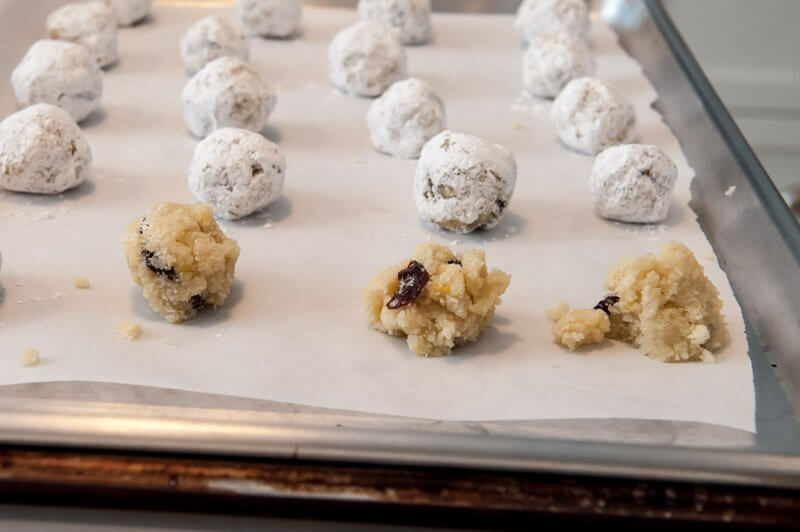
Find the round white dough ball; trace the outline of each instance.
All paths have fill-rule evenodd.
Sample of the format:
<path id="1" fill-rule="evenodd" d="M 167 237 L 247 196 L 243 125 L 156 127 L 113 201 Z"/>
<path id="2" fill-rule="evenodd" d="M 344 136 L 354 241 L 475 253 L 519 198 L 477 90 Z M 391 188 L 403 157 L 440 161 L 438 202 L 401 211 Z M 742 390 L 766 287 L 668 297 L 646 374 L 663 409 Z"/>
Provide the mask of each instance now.
<path id="1" fill-rule="evenodd" d="M 59 106 L 71 114 L 76 121 L 81 121 L 100 106 L 103 84 L 101 73 L 91 53 L 83 46 L 62 41 L 40 40 L 33 44 L 11 74 L 11 81 L 18 105 L 24 107 L 37 103 L 48 103 Z"/>
<path id="2" fill-rule="evenodd" d="M 380 95 L 393 83 L 406 77 L 407 57 L 396 31 L 392 28 L 371 20 L 364 20 L 340 31 L 332 40 L 328 49 L 329 76 L 334 86 L 343 92 L 354 95 L 372 97 Z"/>
<path id="3" fill-rule="evenodd" d="M 84 3 L 73 3 L 65 5 L 49 14 L 46 21 L 48 36 L 53 39 L 76 43 L 85 46 L 91 53 L 101 68 L 115 63 L 119 60 L 117 38 L 117 22 L 113 9 L 101 0 Z"/>
<path id="4" fill-rule="evenodd" d="M 531 42 L 538 34 L 564 31 L 586 38 L 590 27 L 589 12 L 585 0 L 525 0 L 518 9 L 515 24 L 516 29 L 521 33 L 526 42 Z"/>
<path id="5" fill-rule="evenodd" d="M 394 28 L 398 31 L 400 40 L 404 44 L 422 44 L 427 42 L 432 38 L 431 15 L 431 9 L 430 0 L 359 0 L 358 7 L 358 12 L 362 19 L 373 20 Z"/>
<path id="6" fill-rule="evenodd" d="M 386 92 L 372 103 L 366 118 L 372 145 L 377 150 L 400 158 L 409 159 L 418 158 L 425 143 L 445 128 L 445 110 L 444 103 L 429 84 L 416 78 L 408 78 L 393 84 Z"/>
<path id="7" fill-rule="evenodd" d="M 118 26 L 125 27 L 133 24 L 142 20 L 149 15 L 152 6 L 153 0 L 104 0 L 113 9 Z"/>
<path id="8" fill-rule="evenodd" d="M 596 154 L 613 145 L 629 143 L 635 140 L 637 136 L 635 109 L 619 90 L 595 78 L 584 77 L 571 80 L 554 100 L 551 110 L 551 118 L 562 142 L 569 147 L 588 154 Z"/>
<path id="9" fill-rule="evenodd" d="M 302 13 L 302 5 L 301 0 L 236 0 L 236 11 L 243 26 L 249 34 L 267 37 L 285 38 L 297 34 L 300 29 Z"/>
<path id="10" fill-rule="evenodd" d="M 45 194 L 57 194 L 80 184 L 87 177 L 92 159 L 91 150 L 75 120 L 64 110 L 51 104 L 39 103 L 9 116 L 0 123 L 0 185 L 5 189 L 22 192 Z"/>
<path id="11" fill-rule="evenodd" d="M 593 76 L 596 69 L 596 63 L 589 47 L 584 40 L 572 34 L 565 32 L 539 35 L 532 40 L 524 56 L 523 65 L 523 80 L 525 88 L 533 95 L 542 97 L 551 98 L 556 97 L 566 84 L 573 79 L 581 77 Z"/>
<path id="12" fill-rule="evenodd" d="M 232 220 L 244 217 L 265 207 L 279 196 L 283 188 L 286 165 L 285 156 L 276 145 L 257 133 L 235 128 L 223 128 L 214 132 L 196 146 L 188 177 L 190 189 L 199 200 L 210 204 L 217 217 Z"/>
<path id="13" fill-rule="evenodd" d="M 516 181 L 517 167 L 513 154 L 506 148 L 474 136 L 444 131 L 431 139 L 422 150 L 415 174 L 414 193 L 417 210 L 423 218 L 448 230 L 468 233 L 474 230 L 489 229 L 497 225 L 509 205 Z"/>
<path id="14" fill-rule="evenodd" d="M 596 209 L 599 215 L 608 219 L 626 222 L 651 223 L 663 221 L 666 217 L 669 209 L 671 197 L 677 178 L 677 167 L 670 157 L 655 146 L 638 144 L 624 144 L 611 147 L 603 151 L 597 156 L 591 174 L 591 190 L 594 196 Z"/>
<path id="15" fill-rule="evenodd" d="M 226 56 L 211 61 L 188 81 L 182 93 L 184 116 L 187 127 L 195 136 L 204 137 L 218 129 L 225 127 L 234 127 L 257 132 L 264 128 L 277 100 L 274 90 L 266 84 L 259 74 L 239 58 Z"/>
<path id="16" fill-rule="evenodd" d="M 187 75 L 193 75 L 209 62 L 220 57 L 229 56 L 238 57 L 243 60 L 247 60 L 249 53 L 249 44 L 242 34 L 223 18 L 213 15 L 201 19 L 190 27 L 181 39 L 179 46 L 180 53 Z"/>

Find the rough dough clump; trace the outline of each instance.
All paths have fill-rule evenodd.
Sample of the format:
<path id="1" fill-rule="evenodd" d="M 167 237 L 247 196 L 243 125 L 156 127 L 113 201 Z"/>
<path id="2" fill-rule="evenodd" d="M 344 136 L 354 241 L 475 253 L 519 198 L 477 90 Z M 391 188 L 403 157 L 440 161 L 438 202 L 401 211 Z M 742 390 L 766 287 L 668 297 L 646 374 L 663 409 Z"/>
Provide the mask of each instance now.
<path id="1" fill-rule="evenodd" d="M 19 362 L 21 366 L 26 367 L 30 367 L 37 366 L 40 361 L 40 354 L 38 350 L 29 348 L 22 351 L 20 355 Z"/>
<path id="2" fill-rule="evenodd" d="M 444 131 L 431 139 L 422 150 L 415 174 L 414 187 L 415 204 L 421 216 L 445 229 L 463 233 L 495 227 L 507 209 L 514 189 L 517 173 L 516 162 L 513 155 L 508 149 L 474 136 Z"/>
<path id="3" fill-rule="evenodd" d="M 728 341 L 729 335 L 722 309 L 723 304 L 713 283 L 705 276 L 703 268 L 685 245 L 673 241 L 664 244 L 658 255 L 649 254 L 639 257 L 625 257 L 615 266 L 610 269 L 606 278 L 605 287 L 609 295 L 594 308 L 601 312 L 608 313 L 611 327 L 604 332 L 605 337 L 630 343 L 652 359 L 664 362 L 677 362 L 697 360 L 714 362 L 713 353 Z M 593 326 L 581 343 L 594 343 L 603 341 Z M 556 325 L 565 317 L 563 305 L 548 312 L 548 319 L 558 318 Z M 570 346 L 566 338 L 553 327 L 555 340 Z M 593 311 L 573 311 L 572 314 L 579 312 L 584 316 Z"/>
<path id="4" fill-rule="evenodd" d="M 566 84 L 573 79 L 594 75 L 596 68 L 596 63 L 589 47 L 583 39 L 572 34 L 563 31 L 556 33 L 549 33 L 536 36 L 531 42 L 524 56 L 523 67 L 523 79 L 524 85 L 529 92 L 535 96 L 550 98 L 557 96 Z"/>
<path id="5" fill-rule="evenodd" d="M 85 46 L 91 53 L 100 67 L 112 65 L 119 60 L 117 38 L 117 22 L 113 9 L 102 1 L 97 0 L 92 2 L 67 4 L 49 14 L 46 21 L 48 36 L 53 39 L 71 42 Z"/>
<path id="6" fill-rule="evenodd" d="M 373 147 L 379 151 L 401 158 L 408 159 L 418 158 L 425 143 L 445 128 L 445 110 L 444 103 L 429 84 L 416 78 L 409 78 L 395 83 L 377 99 L 371 105 L 367 115 L 367 122 Z"/>
<path id="7" fill-rule="evenodd" d="M 572 350 L 579 346 L 586 344 L 593 344 L 602 342 L 611 327 L 608 315 L 600 309 L 577 309 L 571 310 L 567 303 L 561 303 L 557 308 L 546 310 L 546 317 L 553 322 L 552 333 L 555 340 Z"/>
<path id="8" fill-rule="evenodd" d="M 286 38 L 296 34 L 300 29 L 302 10 L 301 0 L 236 0 L 236 10 L 242 24 L 250 34 L 268 37 Z"/>
<path id="9" fill-rule="evenodd" d="M 19 107 L 25 107 L 38 103 L 49 103 L 65 109 L 77 121 L 81 121 L 100 106 L 103 85 L 100 71 L 90 52 L 83 46 L 62 41 L 40 40 L 33 44 L 11 74 L 11 81 Z"/>
<path id="10" fill-rule="evenodd" d="M 239 58 L 225 56 L 211 61 L 188 81 L 182 93 L 184 116 L 188 129 L 195 135 L 201 138 L 222 127 L 233 127 L 255 131 L 259 131 L 264 128 L 277 100 L 274 90 L 265 83 L 259 74 Z"/>
<path id="11" fill-rule="evenodd" d="M 7 190 L 45 194 L 57 194 L 80 184 L 87 178 L 92 159 L 91 150 L 76 122 L 66 111 L 53 105 L 43 103 L 34 105 L 11 115 L 0 123 L 0 185 Z"/>
<path id="12" fill-rule="evenodd" d="M 515 24 L 516 29 L 522 34 L 524 39 L 529 42 L 542 33 L 550 33 L 565 31 L 583 38 L 587 36 L 590 26 L 589 12 L 585 0 L 525 0 L 518 9 Z"/>
<path id="13" fill-rule="evenodd" d="M 496 269 L 487 272 L 484 251 L 472 250 L 456 255 L 448 247 L 427 242 L 419 245 L 411 261 L 404 261 L 386 269 L 368 284 L 363 293 L 368 321 L 374 329 L 396 336 L 405 336 L 411 350 L 420 355 L 431 356 L 449 355 L 453 347 L 475 341 L 481 332 L 491 324 L 495 307 L 501 302 L 500 297 L 510 285 L 510 275 Z M 400 282 L 398 274 L 404 278 Z"/>
<path id="14" fill-rule="evenodd" d="M 241 218 L 265 207 L 279 196 L 283 188 L 286 165 L 285 156 L 276 145 L 257 133 L 233 128 L 224 128 L 216 131 L 197 145 L 189 172 L 189 188 L 198 199 L 211 205 L 216 216 L 231 220 Z"/>
<path id="15" fill-rule="evenodd" d="M 195 23 L 186 32 L 179 43 L 179 49 L 187 75 L 193 75 L 211 61 L 220 57 L 227 56 L 238 57 L 243 60 L 247 60 L 249 53 L 248 41 L 229 23 L 220 16 L 208 16 Z"/>
<path id="16" fill-rule="evenodd" d="M 151 208 L 143 218 L 135 220 L 130 226 L 123 242 L 127 262 L 134 282 L 143 287 L 143 294 L 153 310 L 170 322 L 177 323 L 193 317 L 203 307 L 218 307 L 224 303 L 229 294 L 239 250 L 238 244 L 223 233 L 214 219 L 210 206 L 163 203 Z"/>
<path id="17" fill-rule="evenodd" d="M 596 154 L 613 145 L 631 143 L 637 136 L 635 108 L 617 89 L 595 78 L 584 77 L 571 80 L 556 98 L 551 109 L 551 118 L 562 142 L 569 147 L 588 154 Z"/>
<path id="18" fill-rule="evenodd" d="M 328 49 L 328 62 L 329 74 L 332 84 L 341 91 L 352 95 L 372 97 L 380 95 L 393 83 L 406 77 L 407 57 L 396 31 L 392 28 L 371 20 L 364 20 L 340 31 L 332 40 Z"/>
<path id="19" fill-rule="evenodd" d="M 422 44 L 428 42 L 432 37 L 430 0 L 359 0 L 358 11 L 362 19 L 373 20 L 394 28 L 399 32 L 399 38 L 403 44 Z"/>
<path id="20" fill-rule="evenodd" d="M 628 144 L 609 147 L 597 156 L 591 174 L 591 189 L 595 199 L 597 213 L 606 218 L 626 222 L 651 223 L 664 220 L 668 213 L 672 193 L 677 177 L 677 166 L 663 151 L 652 145 Z"/>
<path id="21" fill-rule="evenodd" d="M 142 20 L 149 15 L 152 5 L 152 0 L 105 0 L 113 9 L 118 26 L 129 26 L 137 22 Z"/>

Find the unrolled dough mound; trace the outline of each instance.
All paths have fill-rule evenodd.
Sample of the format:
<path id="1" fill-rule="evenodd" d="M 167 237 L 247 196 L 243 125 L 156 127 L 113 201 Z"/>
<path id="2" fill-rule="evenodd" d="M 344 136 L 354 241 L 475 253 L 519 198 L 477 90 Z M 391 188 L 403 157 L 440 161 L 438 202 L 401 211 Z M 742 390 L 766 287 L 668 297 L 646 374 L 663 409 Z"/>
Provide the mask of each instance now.
<path id="1" fill-rule="evenodd" d="M 610 146 L 633 142 L 638 135 L 634 107 L 617 89 L 595 78 L 584 77 L 575 79 L 569 82 L 554 101 L 551 110 L 551 118 L 562 142 L 569 147 L 588 154 L 596 154 Z"/>
<path id="2" fill-rule="evenodd" d="M 134 282 L 143 287 L 143 295 L 154 311 L 170 322 L 177 323 L 193 317 L 203 307 L 216 307 L 222 305 L 228 297 L 239 251 L 238 243 L 223 234 L 214 219 L 211 207 L 207 205 L 189 205 L 173 203 L 164 203 L 155 206 L 148 211 L 144 218 L 138 218 L 132 222 L 123 241 L 128 266 Z"/>
<path id="3" fill-rule="evenodd" d="M 466 233 L 479 229 L 489 229 L 497 225 L 509 205 L 516 181 L 517 167 L 513 154 L 507 149 L 474 136 L 444 131 L 431 139 L 422 150 L 415 174 L 414 193 L 417 209 L 421 216 L 445 229 Z"/>
<path id="4" fill-rule="evenodd" d="M 279 196 L 283 188 L 286 165 L 285 157 L 276 145 L 257 133 L 235 128 L 221 128 L 196 145 L 189 173 L 189 187 L 198 199 L 211 205 L 216 216 L 227 219 L 237 219 L 248 215 L 266 206 Z"/>
<path id="5" fill-rule="evenodd" d="M 227 56 L 238 57 L 243 60 L 247 60 L 249 53 L 248 41 L 229 23 L 224 19 L 218 16 L 208 16 L 193 24 L 186 32 L 180 42 L 179 49 L 187 75 L 193 75 L 209 62 L 220 57 Z"/>
<path id="6" fill-rule="evenodd" d="M 188 128 L 195 136 L 204 137 L 221 127 L 233 127 L 255 131 L 263 129 L 276 104 L 276 95 L 272 88 L 265 83 L 259 74 L 239 58 L 225 56 L 211 61 L 188 81 L 182 93 L 184 116 Z"/>
<path id="7" fill-rule="evenodd" d="M 395 83 L 377 99 L 372 104 L 367 115 L 367 121 L 372 145 L 378 150 L 400 158 L 411 159 L 419 157 L 421 149 L 427 141 L 445 128 L 445 109 L 442 101 L 429 84 L 416 78 L 409 78 Z"/>
<path id="8" fill-rule="evenodd" d="M 88 49 L 80 45 L 61 41 L 41 40 L 33 44 L 11 74 L 11 79 L 18 105 L 24 107 L 37 103 L 48 103 L 59 106 L 71 114 L 76 121 L 81 121 L 100 106 L 103 84 L 100 70 Z"/>
<path id="9" fill-rule="evenodd" d="M 67 4 L 49 14 L 46 21 L 49 38 L 71 42 L 85 46 L 91 53 L 100 67 L 112 65 L 119 60 L 117 38 L 117 22 L 112 8 L 102 1 L 98 0 L 92 2 Z"/>
<path id="10" fill-rule="evenodd" d="M 41 103 L 29 107 L 9 116 L 0 123 L 0 184 L 5 189 L 23 192 L 46 194 L 56 194 L 78 185 L 87 177 L 92 159 L 91 150 L 75 120 L 64 110 L 53 105 Z"/>
<path id="11" fill-rule="evenodd" d="M 626 222 L 651 223 L 664 220 L 668 212 L 672 193 L 677 177 L 677 166 L 665 153 L 654 146 L 637 144 L 626 144 L 609 147 L 597 156 L 591 175 L 591 189 L 595 199 L 597 213 L 608 219 Z"/>
<path id="12" fill-rule="evenodd" d="M 535 96 L 550 98 L 557 96 L 568 82 L 576 78 L 594 75 L 596 67 L 595 61 L 589 47 L 584 40 L 572 34 L 563 32 L 539 35 L 532 40 L 524 56 L 523 67 L 523 79 L 526 89 Z"/>
<path id="13" fill-rule="evenodd" d="M 495 308 L 501 302 L 500 297 L 510 285 L 510 275 L 496 269 L 487 272 L 484 251 L 475 249 L 457 255 L 445 246 L 427 242 L 419 245 L 412 259 L 404 261 L 386 269 L 368 284 L 363 294 L 368 321 L 373 328 L 391 335 L 407 337 L 408 348 L 420 355 L 431 356 L 449 355 L 453 347 L 474 341 L 491 324 Z"/>
<path id="14" fill-rule="evenodd" d="M 587 36 L 590 26 L 589 12 L 585 0 L 525 0 L 518 9 L 515 24 L 516 28 L 527 42 L 532 41 L 537 35 L 562 31 L 571 33 L 583 38 Z"/>
<path id="15" fill-rule="evenodd" d="M 399 38 L 403 44 L 422 44 L 428 42 L 432 37 L 430 0 L 359 0 L 358 9 L 361 18 L 376 21 L 394 28 L 399 32 Z"/>
<path id="16" fill-rule="evenodd" d="M 302 13 L 302 5 L 301 0 L 236 0 L 236 10 L 242 24 L 249 34 L 267 37 L 285 38 L 297 34 L 300 29 Z"/>
<path id="17" fill-rule="evenodd" d="M 393 83 L 406 77 L 407 61 L 406 55 L 396 31 L 392 28 L 371 20 L 364 20 L 342 30 L 334 37 L 329 46 L 328 53 L 329 76 L 334 86 L 346 93 L 354 95 L 372 97 L 380 95 Z"/>
<path id="18" fill-rule="evenodd" d="M 572 351 L 582 345 L 599 343 L 603 341 L 611 326 L 609 316 L 601 309 L 577 309 L 571 310 L 567 303 L 561 303 L 557 308 L 546 310 L 546 317 L 553 322 L 552 329 L 552 334 L 556 342 L 566 346 Z"/>
<path id="19" fill-rule="evenodd" d="M 149 15 L 152 5 L 152 0 L 105 0 L 113 9 L 118 26 L 122 27 L 131 25 L 142 20 Z"/>

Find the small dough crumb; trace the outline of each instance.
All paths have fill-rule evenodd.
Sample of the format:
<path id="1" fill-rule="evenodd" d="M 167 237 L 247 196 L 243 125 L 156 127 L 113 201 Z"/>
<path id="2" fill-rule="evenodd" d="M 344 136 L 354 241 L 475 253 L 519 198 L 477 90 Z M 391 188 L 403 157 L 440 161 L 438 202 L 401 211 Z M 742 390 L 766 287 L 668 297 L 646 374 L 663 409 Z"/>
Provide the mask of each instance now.
<path id="1" fill-rule="evenodd" d="M 74 277 L 73 284 L 74 287 L 80 289 L 87 289 L 91 287 L 91 282 L 87 277 L 83 276 Z"/>
<path id="2" fill-rule="evenodd" d="M 125 320 L 117 324 L 116 330 L 119 337 L 132 342 L 139 338 L 142 334 L 142 328 L 140 324 L 131 320 Z"/>
<path id="3" fill-rule="evenodd" d="M 429 356 L 449 355 L 453 347 L 474 341 L 491 324 L 495 308 L 501 302 L 500 297 L 510 285 L 510 275 L 496 269 L 487 271 L 484 251 L 475 249 L 456 255 L 449 247 L 425 241 L 418 246 L 412 260 L 399 263 L 386 269 L 368 284 L 363 294 L 368 321 L 374 329 L 396 336 L 405 336 L 411 350 L 420 355 Z"/>
<path id="4" fill-rule="evenodd" d="M 19 361 L 21 366 L 26 367 L 30 367 L 37 366 L 40 361 L 40 354 L 38 350 L 29 348 L 22 351 Z"/>
<path id="5" fill-rule="evenodd" d="M 606 313 L 598 309 L 570 309 L 568 304 L 562 302 L 557 308 L 546 310 L 546 317 L 553 322 L 552 331 L 553 336 L 556 341 L 572 350 L 582 345 L 601 343 L 605 338 L 605 334 L 609 332 L 611 327 L 610 319 Z"/>

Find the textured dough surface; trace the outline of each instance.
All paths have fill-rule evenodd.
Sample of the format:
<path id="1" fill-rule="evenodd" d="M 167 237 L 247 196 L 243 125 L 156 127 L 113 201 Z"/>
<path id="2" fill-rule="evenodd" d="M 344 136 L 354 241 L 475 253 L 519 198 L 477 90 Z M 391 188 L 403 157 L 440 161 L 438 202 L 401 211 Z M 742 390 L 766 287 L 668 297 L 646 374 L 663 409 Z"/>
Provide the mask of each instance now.
<path id="1" fill-rule="evenodd" d="M 620 91 L 596 78 L 582 77 L 570 81 L 554 100 L 551 110 L 551 118 L 562 142 L 569 147 L 587 154 L 596 154 L 613 145 L 629 143 L 635 141 L 637 134 L 635 108 Z"/>
<path id="2" fill-rule="evenodd" d="M 67 4 L 49 14 L 46 22 L 49 38 L 71 42 L 85 46 L 91 53 L 100 67 L 110 66 L 119 60 L 117 32 L 117 21 L 113 9 L 104 2 L 99 0 L 90 2 Z"/>
<path id="3" fill-rule="evenodd" d="M 562 31 L 557 33 L 547 33 L 536 36 L 530 43 L 525 53 L 523 61 L 523 79 L 524 85 L 529 92 L 535 96 L 550 98 L 556 97 L 566 84 L 573 79 L 595 75 L 596 64 L 589 46 L 583 39 L 567 32 Z"/>
<path id="4" fill-rule="evenodd" d="M 192 205 L 173 203 L 162 203 L 151 208 L 143 219 L 137 219 L 132 222 L 123 240 L 123 244 L 128 266 L 134 282 L 143 287 L 143 294 L 153 310 L 169 322 L 176 323 L 192 318 L 203 307 L 217 307 L 223 304 L 228 297 L 239 251 L 239 245 L 223 233 L 214 220 L 211 207 L 207 205 Z"/>
<path id="5" fill-rule="evenodd" d="M 32 45 L 12 72 L 11 79 L 17 102 L 20 107 L 26 107 L 38 103 L 48 103 L 59 106 L 71 114 L 76 121 L 81 121 L 100 106 L 103 86 L 101 74 L 96 62 L 87 48 L 80 45 L 63 41 L 41 40 Z"/>
<path id="6" fill-rule="evenodd" d="M 667 216 L 673 191 L 677 178 L 677 166 L 663 151 L 654 146 L 637 144 L 627 144 L 609 147 L 597 156 L 591 173 L 590 187 L 595 199 L 596 212 L 605 218 L 626 222 L 650 223 L 663 221 Z"/>
<path id="7" fill-rule="evenodd" d="M 152 6 L 153 0 L 105 0 L 106 3 L 112 7 L 118 25 L 123 27 L 131 25 L 142 20 L 149 15 Z"/>
<path id="8" fill-rule="evenodd" d="M 92 160 L 92 154 L 89 146 L 76 122 L 65 110 L 53 105 L 41 103 L 31 106 L 11 115 L 0 123 L 0 184 L 3 188 L 14 191 L 45 194 L 56 194 L 81 184 L 88 175 Z"/>
<path id="9" fill-rule="evenodd" d="M 183 36 L 179 44 L 179 50 L 187 75 L 193 75 L 211 61 L 224 56 L 233 56 L 247 61 L 249 54 L 249 44 L 242 34 L 237 30 L 226 20 L 219 16 L 213 15 L 204 18 L 192 25 Z"/>
<path id="10" fill-rule="evenodd" d="M 444 129 L 446 120 L 444 103 L 429 84 L 416 78 L 408 78 L 397 82 L 372 103 L 367 115 L 367 124 L 370 131 L 370 141 L 376 150 L 401 158 L 408 159 L 418 158 L 425 143 Z"/>
<path id="11" fill-rule="evenodd" d="M 406 337 L 410 349 L 419 355 L 432 356 L 449 355 L 453 347 L 474 341 L 491 324 L 495 308 L 501 302 L 500 297 L 510 285 L 510 275 L 496 269 L 488 271 L 486 267 L 485 254 L 482 250 L 470 250 L 457 255 L 445 246 L 427 242 L 419 245 L 412 258 L 422 264 L 430 277 L 420 295 L 408 305 L 392 310 L 386 306 L 399 287 L 398 272 L 409 266 L 408 260 L 387 268 L 369 283 L 363 293 L 368 321 L 373 328 L 391 335 Z"/>
<path id="12" fill-rule="evenodd" d="M 264 128 L 277 100 L 274 90 L 268 86 L 257 72 L 240 58 L 225 56 L 214 60 L 208 63 L 188 81 L 182 93 L 184 116 L 187 127 L 195 135 L 201 138 L 220 128 L 229 127 L 258 131 Z"/>
<path id="13" fill-rule="evenodd" d="M 358 0 L 358 12 L 361 18 L 376 21 L 396 29 L 403 44 L 422 44 L 427 42 L 432 38 L 431 11 L 430 0 Z"/>
<path id="14" fill-rule="evenodd" d="M 233 128 L 223 128 L 214 132 L 196 146 L 188 177 L 190 189 L 199 200 L 210 204 L 216 216 L 232 220 L 246 216 L 266 206 L 279 196 L 283 188 L 286 165 L 285 157 L 276 144 L 266 139 L 260 134 Z"/>
<path id="15" fill-rule="evenodd" d="M 422 150 L 415 174 L 414 185 L 414 194 L 417 210 L 423 218 L 448 230 L 466 233 L 495 227 L 508 208 L 516 181 L 517 167 L 513 154 L 506 148 L 474 136 L 448 131 L 444 131 L 431 139 Z"/>
<path id="16" fill-rule="evenodd" d="M 515 24 L 516 29 L 521 33 L 525 41 L 529 42 L 542 33 L 550 33 L 565 31 L 586 39 L 590 26 L 589 12 L 585 0 L 525 0 L 518 9 Z"/>
<path id="17" fill-rule="evenodd" d="M 236 0 L 236 10 L 242 24 L 249 34 L 270 37 L 285 38 L 296 34 L 300 29 L 302 14 L 302 5 L 301 0 Z"/>
<path id="18" fill-rule="evenodd" d="M 555 341 L 573 350 L 582 345 L 601 343 L 611 328 L 610 319 L 606 313 L 598 309 L 571 309 L 567 303 L 561 303 L 557 308 L 546 310 L 546 317 L 553 322 L 551 331 Z"/>
<path id="19" fill-rule="evenodd" d="M 364 20 L 342 30 L 333 37 L 328 49 L 328 62 L 329 74 L 332 84 L 341 91 L 351 95 L 371 97 L 378 96 L 395 82 L 406 77 L 407 65 L 407 57 L 397 33 L 393 28 L 371 20 Z"/>

